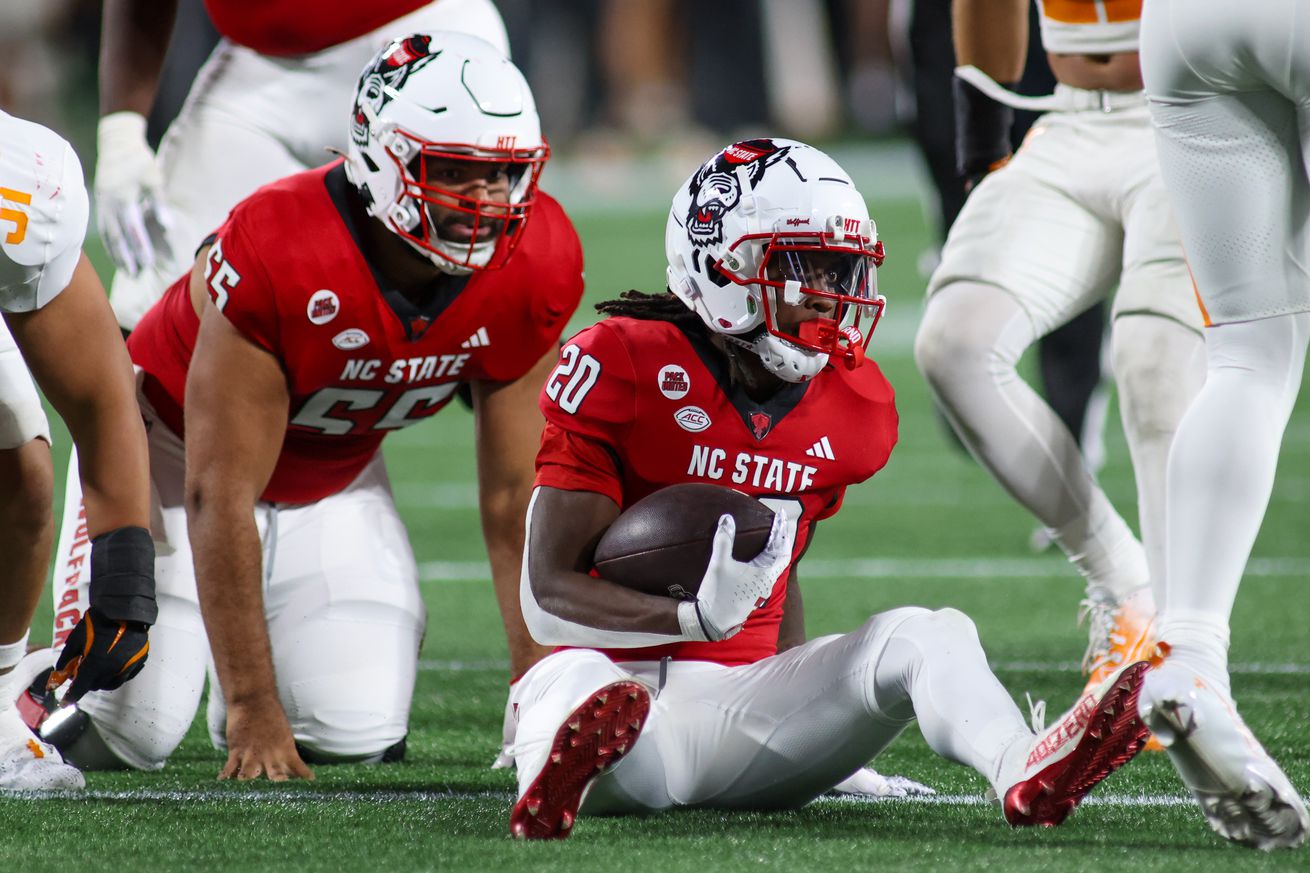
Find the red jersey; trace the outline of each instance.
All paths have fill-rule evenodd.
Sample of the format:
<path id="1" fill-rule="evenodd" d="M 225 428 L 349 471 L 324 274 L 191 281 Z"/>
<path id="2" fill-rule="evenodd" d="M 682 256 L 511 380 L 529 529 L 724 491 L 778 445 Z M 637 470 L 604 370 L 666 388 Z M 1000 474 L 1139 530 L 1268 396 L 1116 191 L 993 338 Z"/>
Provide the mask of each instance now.
<path id="1" fill-rule="evenodd" d="M 804 552 L 816 523 L 838 511 L 846 486 L 866 480 L 884 466 L 897 439 L 898 418 L 890 385 L 871 359 L 854 371 L 829 366 L 808 383 L 790 384 L 764 403 L 753 401 L 741 389 L 730 385 L 726 358 L 700 333 L 686 333 L 671 323 L 619 317 L 603 321 L 568 340 L 539 400 L 547 422 L 537 462 L 536 485 L 606 494 L 623 509 L 659 488 L 687 482 L 708 482 L 735 488 L 786 514 L 797 523 L 793 560 Z M 740 632 L 720 642 L 685 642 L 655 647 L 604 650 L 615 661 L 674 659 L 712 661 L 727 665 L 751 663 L 775 654 L 786 589 L 785 571 L 764 606 L 753 611 Z"/>
<path id="2" fill-rule="evenodd" d="M 205 6 L 218 32 L 227 39 L 262 54 L 281 57 L 317 52 L 364 35 L 433 1 L 429 0 L 371 0 L 367 2 L 352 0 L 205 0 Z"/>
<path id="3" fill-rule="evenodd" d="M 513 381 L 528 372 L 555 344 L 583 291 L 581 247 L 574 228 L 557 202 L 541 192 L 515 250 L 503 269 L 472 274 L 464 285 L 448 276 L 422 311 L 376 277 L 358 244 L 362 222 L 372 221 L 347 198 L 351 187 L 339 162 L 269 184 L 238 204 L 218 231 L 206 264 L 210 296 L 232 325 L 250 341 L 276 356 L 285 372 L 290 398 L 286 438 L 263 500 L 291 503 L 311 502 L 340 491 L 360 473 L 389 431 L 413 424 L 445 407 L 462 381 Z M 181 436 L 186 375 L 199 327 L 185 276 L 173 284 L 132 333 L 127 343 L 134 362 L 146 372 L 144 391 L 164 422 Z"/>

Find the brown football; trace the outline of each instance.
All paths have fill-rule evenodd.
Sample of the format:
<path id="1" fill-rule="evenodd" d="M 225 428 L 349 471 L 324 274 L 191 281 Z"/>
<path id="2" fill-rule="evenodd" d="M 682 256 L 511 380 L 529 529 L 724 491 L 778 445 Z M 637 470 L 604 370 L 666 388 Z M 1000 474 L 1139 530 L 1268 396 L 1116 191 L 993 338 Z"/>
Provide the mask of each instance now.
<path id="1" fill-rule="evenodd" d="M 595 550 L 594 565 L 600 577 L 643 592 L 682 599 L 694 596 L 707 569 L 718 519 L 724 514 L 732 514 L 737 526 L 732 556 L 744 562 L 758 555 L 766 543 L 773 521 L 773 512 L 756 499 L 733 489 L 716 485 L 695 483 L 666 487 L 643 498 L 625 510 L 603 534 Z"/>

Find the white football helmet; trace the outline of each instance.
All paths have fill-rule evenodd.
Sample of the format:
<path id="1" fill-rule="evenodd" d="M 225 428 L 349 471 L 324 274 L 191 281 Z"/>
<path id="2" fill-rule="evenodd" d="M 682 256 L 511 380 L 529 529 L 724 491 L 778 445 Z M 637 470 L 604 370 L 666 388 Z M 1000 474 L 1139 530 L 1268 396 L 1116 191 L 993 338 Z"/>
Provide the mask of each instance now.
<path id="1" fill-rule="evenodd" d="M 347 175 L 365 199 L 368 211 L 446 273 L 461 274 L 503 266 L 522 234 L 536 195 L 537 180 L 549 154 L 530 89 L 520 71 L 491 44 L 468 34 L 449 32 L 416 33 L 390 42 L 365 68 L 357 84 L 346 164 Z M 449 167 L 452 160 L 483 168 L 501 164 L 510 184 L 508 201 L 475 196 L 442 186 L 443 179 L 428 175 L 432 165 Z M 476 178 L 485 174 L 479 170 L 468 173 Z"/>
<path id="2" fill-rule="evenodd" d="M 820 372 L 831 358 L 853 368 L 863 362 L 869 337 L 885 309 L 885 299 L 877 293 L 876 270 L 885 256 L 866 206 L 847 173 L 825 153 L 802 143 L 784 139 L 756 139 L 733 144 L 710 159 L 692 175 L 675 196 L 665 230 L 669 288 L 714 331 L 755 352 L 769 371 L 789 382 L 804 382 Z M 859 329 L 863 317 L 870 319 L 866 332 Z"/>

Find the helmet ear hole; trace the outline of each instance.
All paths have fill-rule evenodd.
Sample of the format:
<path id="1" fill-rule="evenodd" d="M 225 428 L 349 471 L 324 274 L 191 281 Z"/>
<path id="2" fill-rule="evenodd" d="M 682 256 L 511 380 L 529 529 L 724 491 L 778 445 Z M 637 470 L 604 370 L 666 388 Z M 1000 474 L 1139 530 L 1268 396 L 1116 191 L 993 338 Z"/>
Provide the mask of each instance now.
<path id="1" fill-rule="evenodd" d="M 730 283 L 730 278 L 717 269 L 711 267 L 707 272 L 709 280 L 715 285 L 720 288 L 727 287 Z"/>

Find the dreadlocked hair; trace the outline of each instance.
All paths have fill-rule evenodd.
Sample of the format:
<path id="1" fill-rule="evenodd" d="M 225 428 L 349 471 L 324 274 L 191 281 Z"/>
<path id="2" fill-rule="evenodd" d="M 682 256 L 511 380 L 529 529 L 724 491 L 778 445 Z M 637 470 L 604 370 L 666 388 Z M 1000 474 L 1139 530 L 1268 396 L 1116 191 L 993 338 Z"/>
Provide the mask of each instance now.
<path id="1" fill-rule="evenodd" d="M 670 322 L 684 329 L 704 330 L 704 321 L 671 292 L 667 291 L 656 294 L 648 294 L 634 289 L 621 293 L 618 298 L 601 302 L 595 305 L 597 312 L 610 317 L 627 317 L 635 319 Z"/>

